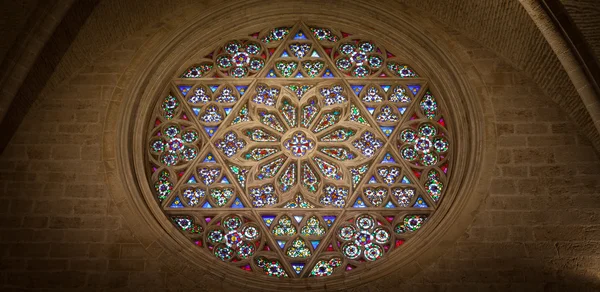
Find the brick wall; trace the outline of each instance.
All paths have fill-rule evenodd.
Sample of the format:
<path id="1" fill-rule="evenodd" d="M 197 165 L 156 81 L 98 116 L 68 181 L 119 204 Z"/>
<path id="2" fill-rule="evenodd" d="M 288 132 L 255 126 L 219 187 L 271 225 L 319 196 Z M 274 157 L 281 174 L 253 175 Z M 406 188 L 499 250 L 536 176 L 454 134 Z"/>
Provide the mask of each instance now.
<path id="1" fill-rule="evenodd" d="M 84 67 L 79 74 L 42 99 L 30 112 L 0 159 L 0 286 L 3 290 L 86 291 L 104 290 L 127 291 L 212 291 L 235 290 L 226 283 L 201 275 L 195 275 L 201 281 L 193 281 L 166 267 L 168 259 L 159 247 L 144 248 L 134 236 L 111 199 L 104 184 L 102 158 L 102 130 L 109 98 L 131 58 L 153 32 L 151 29 L 142 31 L 105 54 L 92 66 Z M 592 147 L 558 106 L 526 77 L 483 48 L 470 46 L 467 52 L 481 76 L 492 99 L 497 118 L 498 158 L 490 193 L 473 222 L 458 242 L 439 259 L 409 281 L 399 282 L 392 275 L 354 291 L 520 291 L 564 291 L 579 288 L 594 288 L 600 276 L 600 162 Z"/>

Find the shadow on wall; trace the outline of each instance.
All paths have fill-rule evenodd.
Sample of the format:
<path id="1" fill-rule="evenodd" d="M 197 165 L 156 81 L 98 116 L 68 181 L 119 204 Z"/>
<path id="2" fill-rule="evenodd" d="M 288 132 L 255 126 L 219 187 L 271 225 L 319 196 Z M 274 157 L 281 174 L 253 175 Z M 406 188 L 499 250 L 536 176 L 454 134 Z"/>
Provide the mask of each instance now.
<path id="1" fill-rule="evenodd" d="M 557 257 L 544 259 L 521 257 L 508 258 L 504 257 L 472 260 L 468 258 L 460 260 L 450 260 L 447 255 L 435 264 L 427 268 L 421 273 L 405 282 L 399 283 L 389 278 L 393 276 L 383 278 L 371 283 L 344 291 L 352 292 L 367 291 L 400 291 L 404 292 L 443 291 L 476 291 L 480 292 L 495 291 L 526 291 L 561 292 L 600 291 L 600 273 L 580 268 L 600 265 L 600 257 L 587 257 L 565 258 Z"/>

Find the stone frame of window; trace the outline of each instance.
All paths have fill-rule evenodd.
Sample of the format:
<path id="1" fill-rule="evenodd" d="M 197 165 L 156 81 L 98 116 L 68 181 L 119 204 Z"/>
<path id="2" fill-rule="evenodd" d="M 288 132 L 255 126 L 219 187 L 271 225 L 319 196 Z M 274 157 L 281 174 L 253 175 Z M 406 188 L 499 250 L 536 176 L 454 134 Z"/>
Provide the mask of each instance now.
<path id="1" fill-rule="evenodd" d="M 228 282 L 243 281 L 240 285 L 271 290 L 310 287 L 314 289 L 333 289 L 364 284 L 393 272 L 401 272 L 399 279 L 408 278 L 420 270 L 439 255 L 466 227 L 472 219 L 471 211 L 480 203 L 489 186 L 491 166 L 495 161 L 495 146 L 494 129 L 487 100 L 483 93 L 474 91 L 481 83 L 470 68 L 466 68 L 459 62 L 461 58 L 440 47 L 418 28 L 400 20 L 396 24 L 394 33 L 382 20 L 369 24 L 369 32 L 363 30 L 364 18 L 355 19 L 354 23 L 337 19 L 323 20 L 323 16 L 331 17 L 327 11 L 318 17 L 314 15 L 306 16 L 305 22 L 312 24 L 338 28 L 371 35 L 376 39 L 383 39 L 382 44 L 411 60 L 416 71 L 430 78 L 443 97 L 447 111 L 452 113 L 451 133 L 462 133 L 454 137 L 454 148 L 458 149 L 454 158 L 454 172 L 446 190 L 444 202 L 438 209 L 438 213 L 405 248 L 403 254 L 381 260 L 374 267 L 356 275 L 344 277 L 334 277 L 274 280 L 270 278 L 263 279 L 244 272 L 229 273 L 231 269 L 211 271 L 206 268 L 214 265 L 219 260 L 198 253 L 185 237 L 176 230 L 158 207 L 148 203 L 147 198 L 153 194 L 148 187 L 142 150 L 146 125 L 154 103 L 175 72 L 181 72 L 182 62 L 187 59 L 197 50 L 211 50 L 203 44 L 219 43 L 225 34 L 229 40 L 241 35 L 240 30 L 249 33 L 265 26 L 266 21 L 271 27 L 284 23 L 293 23 L 298 19 L 298 15 L 281 15 L 271 12 L 270 16 L 259 19 L 247 19 L 244 24 L 227 27 L 225 21 L 216 21 L 210 24 L 200 21 L 190 24 L 173 35 L 163 33 L 152 38 L 149 48 L 137 56 L 128 71 L 136 76 L 120 80 L 119 90 L 113 94 L 113 103 L 108 113 L 109 121 L 117 131 L 107 131 L 104 140 L 107 181 L 116 204 L 124 214 L 131 228 L 146 247 L 156 246 L 166 249 L 175 261 L 183 261 L 187 267 L 213 274 L 218 277 L 229 278 Z M 399 24 L 410 28 L 403 31 L 398 30 Z"/>

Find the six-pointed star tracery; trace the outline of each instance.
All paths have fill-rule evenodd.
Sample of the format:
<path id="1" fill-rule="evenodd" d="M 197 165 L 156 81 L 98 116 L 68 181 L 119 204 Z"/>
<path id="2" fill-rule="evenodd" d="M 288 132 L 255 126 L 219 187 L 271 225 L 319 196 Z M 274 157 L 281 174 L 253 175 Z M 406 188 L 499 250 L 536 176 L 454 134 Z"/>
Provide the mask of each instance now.
<path id="1" fill-rule="evenodd" d="M 328 276 L 353 271 L 392 253 L 411 237 L 434 212 L 442 198 L 450 168 L 449 160 L 451 139 L 446 126 L 446 116 L 427 79 L 420 76 L 401 59 L 370 38 L 333 29 L 297 23 L 293 26 L 268 29 L 221 44 L 202 58 L 192 60 L 185 71 L 174 78 L 157 104 L 148 131 L 148 170 L 155 197 L 173 223 L 201 249 L 234 267 L 278 277 Z"/>

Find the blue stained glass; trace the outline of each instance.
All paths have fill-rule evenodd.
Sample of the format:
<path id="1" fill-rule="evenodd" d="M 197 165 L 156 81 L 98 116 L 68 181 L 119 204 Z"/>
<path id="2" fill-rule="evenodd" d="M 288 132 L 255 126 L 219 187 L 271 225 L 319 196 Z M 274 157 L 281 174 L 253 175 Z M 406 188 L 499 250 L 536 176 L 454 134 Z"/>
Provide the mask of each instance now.
<path id="1" fill-rule="evenodd" d="M 421 87 L 420 85 L 416 84 L 412 85 L 407 85 L 407 86 L 409 89 L 413 94 L 415 96 L 417 95 Z"/>
<path id="2" fill-rule="evenodd" d="M 183 96 L 186 96 L 189 91 L 192 87 L 192 86 L 185 85 L 182 85 L 178 86 L 178 87 Z"/>
<path id="3" fill-rule="evenodd" d="M 217 85 L 209 85 L 209 87 L 213 93 L 217 90 L 219 86 Z"/>
<path id="4" fill-rule="evenodd" d="M 374 177 L 376 176 L 373 176 L 369 179 L 368 184 L 374 184 L 378 183 L 376 178 Z"/>
<path id="5" fill-rule="evenodd" d="M 391 85 L 381 85 L 382 89 L 386 92 L 389 90 L 390 86 Z"/>
<path id="6" fill-rule="evenodd" d="M 224 111 L 226 116 L 228 116 L 232 109 L 233 108 L 227 107 L 223 108 Z"/>
<path id="7" fill-rule="evenodd" d="M 392 133 L 395 128 L 394 126 L 380 126 L 381 129 L 386 136 L 389 137 Z"/>
<path id="8" fill-rule="evenodd" d="M 284 50 L 282 54 L 281 55 L 282 58 L 287 57 L 289 57 L 288 53 L 286 53 L 288 52 Z"/>
<path id="9" fill-rule="evenodd" d="M 201 108 L 192 108 L 193 111 L 196 116 L 198 116 L 201 111 Z"/>
<path id="10" fill-rule="evenodd" d="M 223 177 L 220 182 L 220 183 L 225 184 L 230 184 L 230 182 L 226 176 L 223 176 Z"/>
<path id="11" fill-rule="evenodd" d="M 405 112 L 406 110 L 406 107 L 399 107 L 398 110 L 402 116 Z"/>
<path id="12" fill-rule="evenodd" d="M 206 163 L 215 163 L 216 161 L 213 154 L 212 153 L 208 153 L 204 159 L 203 162 Z"/>
<path id="13" fill-rule="evenodd" d="M 320 240 L 312 240 L 310 241 L 312 246 L 313 246 L 313 249 L 316 249 L 320 243 Z"/>
<path id="14" fill-rule="evenodd" d="M 332 72 L 328 69 L 326 69 L 322 77 L 325 78 L 334 78 L 334 76 Z"/>
<path id="15" fill-rule="evenodd" d="M 248 86 L 240 85 L 236 86 L 235 87 L 239 93 L 241 97 L 244 93 L 245 93 L 247 88 L 248 88 Z"/>
<path id="16" fill-rule="evenodd" d="M 366 208 L 366 206 L 364 202 L 361 198 L 358 198 L 355 202 L 353 206 L 353 208 Z"/>
<path id="17" fill-rule="evenodd" d="M 423 199 L 422 197 L 419 197 L 413 206 L 415 208 L 427 208 L 429 207 Z"/>
<path id="18" fill-rule="evenodd" d="M 336 220 L 336 216 L 323 216 L 323 218 L 328 227 L 332 227 L 331 226 L 334 222 Z"/>
<path id="19" fill-rule="evenodd" d="M 188 179 L 187 183 L 189 184 L 193 184 L 197 183 L 196 179 L 194 175 L 193 175 Z"/>
<path id="20" fill-rule="evenodd" d="M 311 57 L 320 58 L 320 55 L 316 52 L 318 51 L 314 50 L 311 55 Z"/>
<path id="21" fill-rule="evenodd" d="M 264 215 L 262 216 L 261 216 L 263 220 L 267 227 L 271 227 L 269 226 L 274 222 L 272 221 L 276 218 L 275 217 L 274 215 Z"/>
<path id="22" fill-rule="evenodd" d="M 218 127 L 204 127 L 205 131 L 209 136 L 210 137 L 212 137 L 215 133 L 217 131 Z"/>
<path id="23" fill-rule="evenodd" d="M 376 109 L 372 107 L 368 107 L 366 108 L 368 112 L 372 115 L 373 115 L 373 114 L 375 110 Z"/>
<path id="24" fill-rule="evenodd" d="M 405 184 L 409 184 L 411 183 L 409 179 L 408 179 L 405 175 L 402 179 L 401 183 Z"/>
<path id="25" fill-rule="evenodd" d="M 291 263 L 292 267 L 297 274 L 300 274 L 305 266 L 305 264 L 303 263 Z"/>
<path id="26" fill-rule="evenodd" d="M 275 70 L 271 69 L 266 76 L 268 78 L 276 78 L 277 76 L 274 71 Z"/>
<path id="27" fill-rule="evenodd" d="M 286 243 L 286 241 L 282 240 L 277 240 L 277 243 L 280 247 L 281 248 L 283 249 Z"/>
<path id="28" fill-rule="evenodd" d="M 385 205 L 385 208 L 395 208 L 395 206 L 391 201 L 389 202 Z"/>
<path id="29" fill-rule="evenodd" d="M 357 96 L 358 96 L 364 87 L 364 85 L 351 85 L 352 89 Z"/>
<path id="30" fill-rule="evenodd" d="M 239 198 L 236 198 L 231 206 L 231 208 L 245 208 L 245 207 L 242 202 L 241 202 Z"/>
<path id="31" fill-rule="evenodd" d="M 183 204 L 182 204 L 180 199 L 178 198 L 180 197 L 176 197 L 173 201 L 171 205 L 170 204 L 170 208 L 184 208 Z"/>
<path id="32" fill-rule="evenodd" d="M 298 75 L 295 76 L 295 78 L 304 78 L 304 77 L 300 72 L 296 74 Z"/>
<path id="33" fill-rule="evenodd" d="M 209 202 L 207 202 L 201 207 L 204 208 L 213 208 Z"/>
<path id="34" fill-rule="evenodd" d="M 294 37 L 294 40 L 305 40 L 307 39 L 305 34 L 300 30 L 299 30 Z"/>
<path id="35" fill-rule="evenodd" d="M 382 163 L 394 163 L 396 162 L 390 153 L 388 151 L 388 154 L 387 152 L 381 162 Z"/>

